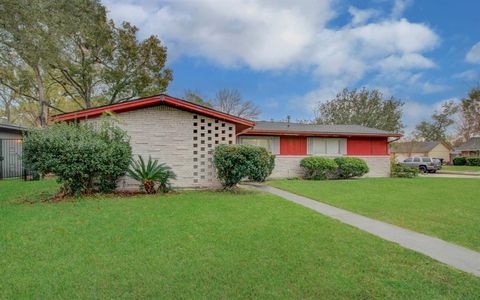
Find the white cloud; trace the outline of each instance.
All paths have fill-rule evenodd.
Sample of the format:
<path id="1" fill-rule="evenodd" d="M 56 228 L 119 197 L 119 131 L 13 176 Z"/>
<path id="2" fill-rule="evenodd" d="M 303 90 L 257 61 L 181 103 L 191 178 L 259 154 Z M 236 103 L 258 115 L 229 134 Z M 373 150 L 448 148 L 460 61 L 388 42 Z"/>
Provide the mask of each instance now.
<path id="1" fill-rule="evenodd" d="M 480 42 L 478 42 L 470 49 L 465 58 L 466 61 L 473 64 L 480 64 Z"/>
<path id="2" fill-rule="evenodd" d="M 472 81 L 477 80 L 479 77 L 479 73 L 474 70 L 466 70 L 466 71 L 454 74 L 453 77 L 455 78 Z"/>
<path id="3" fill-rule="evenodd" d="M 360 10 L 350 6 L 353 17 L 352 23 L 342 28 L 334 29 L 328 28 L 327 23 L 335 18 L 334 0 L 304 1 L 266 1 L 232 0 L 216 1 L 212 0 L 182 1 L 164 0 L 154 6 L 147 0 L 137 2 L 133 4 L 125 1 L 105 2 L 112 18 L 118 22 L 122 19 L 126 19 L 139 26 L 141 35 L 157 34 L 169 46 L 169 50 L 180 55 L 200 56 L 227 67 L 245 65 L 255 70 L 270 70 L 313 65 L 323 74 L 336 76 L 353 73 L 352 78 L 361 78 L 365 71 L 377 67 L 375 63 L 379 60 L 393 55 L 402 60 L 410 60 L 407 64 L 422 68 L 433 65 L 422 53 L 431 49 L 438 44 L 438 36 L 424 24 L 412 23 L 404 19 L 384 19 L 375 23 L 362 24 L 379 12 L 372 10 Z M 397 61 L 402 69 L 406 65 Z"/>
<path id="4" fill-rule="evenodd" d="M 380 11 L 379 11 L 375 9 L 360 9 L 353 6 L 348 7 L 348 11 L 352 16 L 352 22 L 351 20 L 352 25 L 357 25 L 366 23 L 369 20 L 380 15 Z"/>
<path id="5" fill-rule="evenodd" d="M 408 0 L 395 0 L 394 3 L 394 5 L 391 12 L 391 17 L 395 19 L 401 17 L 406 8 L 410 5 L 412 1 Z"/>
<path id="6" fill-rule="evenodd" d="M 432 83 L 427 81 L 427 82 L 422 83 L 421 86 L 423 93 L 428 94 L 436 93 L 444 91 L 449 89 L 449 87 L 445 85 Z"/>
<path id="7" fill-rule="evenodd" d="M 428 58 L 426 53 L 436 47 L 440 40 L 436 33 L 425 24 L 411 22 L 401 16 L 410 2 L 396 0 L 389 16 L 374 9 L 359 9 L 352 6 L 348 9 L 352 17 L 351 22 L 342 27 L 334 27 L 328 26 L 339 13 L 336 0 L 307 0 L 303 1 L 291 0 L 267 0 L 263 1 L 247 0 L 206 0 L 186 1 L 164 0 L 159 1 L 147 0 L 134 1 L 130 0 L 104 0 L 110 15 L 117 22 L 126 19 L 139 27 L 141 38 L 155 33 L 169 47 L 169 58 L 185 55 L 204 58 L 211 62 L 228 68 L 241 66 L 263 71 L 299 69 L 313 70 L 312 74 L 319 83 L 319 88 L 301 97 L 306 109 L 311 109 L 313 103 L 324 98 L 329 99 L 346 86 L 351 86 L 364 78 L 367 73 L 386 75 L 395 81 L 399 74 L 435 67 L 435 62 Z M 441 90 L 438 84 L 416 82 L 417 88 L 430 92 Z M 391 83 L 379 82 L 373 84 L 391 87 Z"/>
<path id="8" fill-rule="evenodd" d="M 149 13 L 142 6 L 133 4 L 126 3 L 110 4 L 107 3 L 109 11 L 109 16 L 118 23 L 125 21 L 135 24 L 139 24 L 145 21 L 149 17 Z"/>
<path id="9" fill-rule="evenodd" d="M 385 58 L 379 61 L 378 64 L 380 68 L 387 71 L 389 70 L 412 69 L 416 69 L 431 68 L 435 66 L 435 63 L 429 59 L 417 53 L 408 53 L 403 55 L 392 55 Z"/>

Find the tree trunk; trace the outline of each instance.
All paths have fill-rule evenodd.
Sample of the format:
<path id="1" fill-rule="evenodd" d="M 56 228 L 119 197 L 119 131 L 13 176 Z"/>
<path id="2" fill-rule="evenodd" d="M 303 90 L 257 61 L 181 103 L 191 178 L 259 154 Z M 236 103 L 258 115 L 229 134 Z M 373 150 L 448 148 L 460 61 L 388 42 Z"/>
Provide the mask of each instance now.
<path id="1" fill-rule="evenodd" d="M 37 63 L 34 70 L 35 72 L 35 78 L 37 83 L 38 91 L 38 99 L 40 108 L 39 109 L 39 115 L 38 119 L 39 125 L 44 128 L 47 124 L 48 114 L 48 108 L 46 104 L 45 90 L 43 80 L 41 74 L 40 67 Z"/>
<path id="2" fill-rule="evenodd" d="M 12 123 L 11 116 L 11 97 L 9 101 L 5 103 L 5 116 L 7 120 L 7 123 L 10 124 Z"/>

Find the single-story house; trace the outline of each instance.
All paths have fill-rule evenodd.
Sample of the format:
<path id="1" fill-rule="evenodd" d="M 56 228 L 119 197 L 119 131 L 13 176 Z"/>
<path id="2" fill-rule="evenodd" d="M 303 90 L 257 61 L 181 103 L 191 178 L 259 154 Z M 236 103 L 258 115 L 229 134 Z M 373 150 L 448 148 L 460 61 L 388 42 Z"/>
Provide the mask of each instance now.
<path id="1" fill-rule="evenodd" d="M 18 177 L 22 176 L 23 172 L 23 165 L 21 160 L 22 148 L 21 144 L 24 132 L 28 130 L 24 127 L 8 124 L 0 123 L 0 179 L 7 178 Z"/>
<path id="2" fill-rule="evenodd" d="M 443 162 L 448 163 L 451 161 L 451 155 L 452 147 L 447 143 L 439 141 L 413 141 L 409 142 L 396 142 L 390 144 L 390 153 L 395 156 L 398 161 L 402 161 L 408 157 L 417 156 L 423 156 L 441 159 Z"/>
<path id="3" fill-rule="evenodd" d="M 480 137 L 472 137 L 466 142 L 455 149 L 456 152 L 461 156 L 480 156 Z"/>
<path id="4" fill-rule="evenodd" d="M 106 111 L 115 113 L 120 126 L 129 134 L 133 155 L 149 156 L 169 165 L 177 175 L 174 185 L 178 187 L 214 187 L 219 185 L 212 162 L 212 152 L 216 144 L 229 144 L 242 143 L 263 146 L 277 156 L 276 166 L 271 177 L 287 177 L 300 176 L 302 171 L 299 166 L 300 159 L 310 155 L 339 156 L 343 155 L 360 157 L 366 161 L 370 168 L 369 176 L 388 176 L 390 172 L 388 146 L 389 138 L 400 138 L 400 134 L 359 126 L 343 125 L 313 125 L 273 122 L 256 122 L 237 117 L 206 107 L 166 95 L 159 95 L 105 106 L 92 108 L 54 116 L 53 121 L 76 121 L 97 122 Z M 120 188 L 136 188 L 138 184 L 125 177 L 120 184 Z"/>

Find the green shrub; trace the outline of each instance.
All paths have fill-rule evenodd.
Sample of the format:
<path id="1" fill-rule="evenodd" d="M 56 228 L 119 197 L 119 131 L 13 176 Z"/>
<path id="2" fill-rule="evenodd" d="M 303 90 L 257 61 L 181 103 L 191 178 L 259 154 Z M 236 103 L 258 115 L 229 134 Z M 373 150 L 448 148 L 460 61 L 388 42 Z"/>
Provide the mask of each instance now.
<path id="1" fill-rule="evenodd" d="M 23 146 L 23 158 L 26 165 L 30 170 L 43 174 L 52 173 L 57 176 L 58 182 L 62 184 L 62 191 L 68 195 L 93 192 L 91 191 L 112 192 L 116 187 L 118 178 L 124 175 L 130 163 L 131 155 L 131 149 L 126 132 L 108 122 L 104 121 L 96 127 L 91 124 L 82 123 L 78 124 L 72 123 L 65 123 L 55 124 L 43 130 L 31 131 L 25 136 Z"/>
<path id="2" fill-rule="evenodd" d="M 337 163 L 332 159 L 325 157 L 312 156 L 314 157 L 307 157 L 301 160 L 300 165 L 305 171 L 305 176 L 304 174 L 305 179 L 311 179 L 315 180 L 326 179 L 331 178 L 338 167 Z"/>
<path id="3" fill-rule="evenodd" d="M 466 165 L 473 166 L 480 166 L 480 157 L 467 157 L 466 160 Z"/>
<path id="4" fill-rule="evenodd" d="M 466 157 L 455 157 L 453 160 L 453 164 L 456 165 L 466 165 Z"/>
<path id="5" fill-rule="evenodd" d="M 140 182 L 140 190 L 144 191 L 148 194 L 152 194 L 158 192 L 156 191 L 166 192 L 171 189 L 170 179 L 176 179 L 176 174 L 166 164 L 160 163 L 156 160 L 152 160 L 150 156 L 146 164 L 140 155 L 138 161 L 132 160 L 131 166 L 127 172 L 130 177 Z M 154 189 L 156 184 L 158 184 L 158 189 Z"/>
<path id="6" fill-rule="evenodd" d="M 213 162 L 217 171 L 217 175 L 224 188 L 231 188 L 235 186 L 243 179 L 246 178 L 253 181 L 263 181 L 270 175 L 273 170 L 275 157 L 262 147 L 247 145 L 219 145 L 214 149 Z"/>
<path id="7" fill-rule="evenodd" d="M 394 158 L 391 161 L 391 177 L 396 178 L 413 178 L 417 176 L 418 176 L 419 170 L 418 168 L 411 167 L 397 163 Z"/>
<path id="8" fill-rule="evenodd" d="M 338 166 L 336 174 L 338 178 L 343 179 L 355 177 L 359 177 L 369 172 L 369 168 L 365 161 L 359 158 L 353 157 L 336 157 L 334 160 Z"/>

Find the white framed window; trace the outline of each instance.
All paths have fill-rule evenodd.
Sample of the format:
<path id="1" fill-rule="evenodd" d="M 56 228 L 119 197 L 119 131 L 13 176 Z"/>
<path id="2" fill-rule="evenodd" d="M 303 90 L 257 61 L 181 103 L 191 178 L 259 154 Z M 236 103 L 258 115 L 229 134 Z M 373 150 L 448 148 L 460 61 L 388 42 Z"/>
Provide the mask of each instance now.
<path id="1" fill-rule="evenodd" d="M 279 137 L 271 136 L 240 136 L 238 139 L 238 143 L 241 144 L 255 145 L 256 146 L 264 147 L 265 149 L 273 154 L 279 154 L 280 152 L 279 141 Z"/>
<path id="2" fill-rule="evenodd" d="M 312 155 L 346 155 L 346 139 L 340 138 L 325 138 L 309 137 L 307 143 L 307 154 Z"/>

